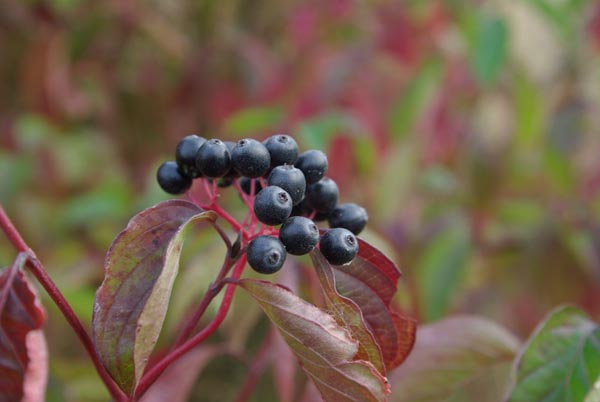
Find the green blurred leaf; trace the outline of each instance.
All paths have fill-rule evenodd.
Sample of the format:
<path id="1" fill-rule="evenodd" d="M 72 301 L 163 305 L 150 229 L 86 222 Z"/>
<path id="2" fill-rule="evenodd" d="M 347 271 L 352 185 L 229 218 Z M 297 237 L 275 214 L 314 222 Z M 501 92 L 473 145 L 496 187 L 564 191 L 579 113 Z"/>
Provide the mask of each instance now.
<path id="1" fill-rule="evenodd" d="M 336 135 L 352 133 L 356 132 L 359 126 L 355 118 L 349 114 L 338 111 L 332 111 L 304 121 L 300 124 L 296 131 L 301 140 L 302 144 L 309 149 L 320 149 L 324 151 L 328 149 L 329 140 Z"/>
<path id="2" fill-rule="evenodd" d="M 585 15 L 582 11 L 589 1 L 585 0 L 567 0 L 563 1 L 545 0 L 525 0 L 534 7 L 552 23 L 557 32 L 559 32 L 565 41 L 573 39 L 578 33 L 579 28 Z"/>
<path id="3" fill-rule="evenodd" d="M 392 393 L 391 402 L 497 402 L 501 400 L 509 383 L 512 362 L 519 348 L 519 341 L 507 330 L 492 321 L 474 316 L 454 316 L 433 324 L 425 325 L 419 328 L 416 344 L 411 354 L 405 362 L 391 374 Z"/>
<path id="4" fill-rule="evenodd" d="M 593 384 L 600 374 L 600 326 L 590 320 L 585 313 L 577 308 L 569 306 L 563 306 L 554 310 L 537 328 L 525 347 L 518 361 L 516 372 L 516 383 L 510 394 L 508 402 L 528 402 L 535 401 L 556 402 L 574 402 L 583 401 Z"/>
<path id="5" fill-rule="evenodd" d="M 278 126 L 283 116 L 282 110 L 277 107 L 266 106 L 264 107 L 248 107 L 240 110 L 231 115 L 224 123 L 224 129 L 227 134 L 239 137 L 263 131 L 269 131 Z"/>
<path id="6" fill-rule="evenodd" d="M 483 14 L 480 18 L 478 22 L 474 45 L 471 56 L 471 65 L 478 80 L 485 84 L 490 84 L 495 81 L 505 60 L 507 43 L 507 30 L 505 22 L 502 19 Z"/>
<path id="7" fill-rule="evenodd" d="M 422 313 L 425 320 L 430 321 L 438 319 L 444 315 L 449 309 L 456 291 L 461 284 L 465 271 L 470 251 L 470 241 L 468 229 L 463 222 L 453 222 L 429 241 L 423 254 L 416 264 L 416 273 Z"/>
<path id="8" fill-rule="evenodd" d="M 440 62 L 436 60 L 432 60 L 427 62 L 419 68 L 416 76 L 410 81 L 406 90 L 402 92 L 391 108 L 391 113 L 389 119 L 389 128 L 392 136 L 397 139 L 403 138 L 410 133 L 418 116 L 424 111 L 424 106 L 429 100 L 433 94 L 440 80 L 442 70 L 442 66 Z"/>
<path id="9" fill-rule="evenodd" d="M 515 95 L 514 94 L 516 113 L 516 137 L 520 145 L 529 148 L 537 144 L 539 145 L 544 125 L 544 107 L 541 91 L 528 80 L 524 74 L 519 74 L 515 81 L 514 87 Z"/>

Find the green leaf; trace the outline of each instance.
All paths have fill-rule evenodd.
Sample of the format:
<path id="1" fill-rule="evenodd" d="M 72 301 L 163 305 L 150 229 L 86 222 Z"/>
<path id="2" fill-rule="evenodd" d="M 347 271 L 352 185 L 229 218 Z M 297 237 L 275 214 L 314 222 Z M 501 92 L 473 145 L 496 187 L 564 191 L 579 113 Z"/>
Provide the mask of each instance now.
<path id="1" fill-rule="evenodd" d="M 482 15 L 478 22 L 477 31 L 471 57 L 471 61 L 472 67 L 478 80 L 485 84 L 490 84 L 494 82 L 497 76 L 500 71 L 506 57 L 507 28 L 505 22 L 499 18 L 486 15 Z"/>
<path id="2" fill-rule="evenodd" d="M 265 130 L 269 130 L 278 125 L 282 117 L 282 109 L 275 107 L 247 107 L 236 112 L 227 119 L 224 125 L 225 131 L 232 135 L 240 137 Z"/>
<path id="3" fill-rule="evenodd" d="M 525 347 L 517 363 L 516 374 L 516 383 L 510 394 L 509 402 L 533 402 L 537 401 L 552 402 L 582 402 L 600 375 L 600 326 L 593 322 L 579 309 L 569 306 L 562 306 L 553 311 L 537 328 Z"/>
<path id="4" fill-rule="evenodd" d="M 416 267 L 419 295 L 422 304 L 424 318 L 429 321 L 441 318 L 448 309 L 456 291 L 460 285 L 465 271 L 470 251 L 470 241 L 468 231 L 463 223 L 454 223 L 434 237 L 429 243 L 423 255 L 418 262 Z"/>
<path id="5" fill-rule="evenodd" d="M 355 359 L 359 349 L 358 342 L 351 337 L 349 332 L 335 322 L 332 316 L 301 299 L 282 286 L 264 281 L 245 279 L 239 283 L 261 306 L 271 321 L 277 328 L 300 362 L 305 372 L 314 382 L 325 402 L 385 402 L 390 391 L 387 381 L 370 362 Z"/>
<path id="6" fill-rule="evenodd" d="M 214 220 L 217 216 L 212 212 L 205 212 L 189 202 L 182 200 L 169 200 L 141 212 L 133 217 L 125 229 L 116 237 L 107 254 L 105 265 L 105 278 L 95 297 L 92 325 L 94 341 L 102 362 L 121 389 L 128 394 L 132 395 L 156 343 L 164 321 L 174 280 L 178 270 L 179 259 L 183 244 L 184 229 L 191 223 L 201 220 Z"/>
<path id="7" fill-rule="evenodd" d="M 334 272 L 332 268 L 322 254 L 318 251 L 314 251 L 310 255 L 322 288 L 328 310 L 339 325 L 344 327 L 351 333 L 352 337 L 358 341 L 359 345 L 359 350 L 357 354 L 357 358 L 371 362 L 381 374 L 385 375 L 385 367 L 382 356 L 381 350 L 373 334 L 365 323 L 362 312 L 357 304 L 350 299 L 339 294 L 336 288 Z"/>
<path id="8" fill-rule="evenodd" d="M 510 372 L 513 359 L 518 350 L 519 342 L 509 331 L 489 320 L 473 316 L 454 316 L 438 322 L 420 327 L 413 352 L 403 364 L 392 373 L 390 380 L 394 391 L 390 400 L 396 402 L 496 402 L 501 401 L 510 379 Z"/>

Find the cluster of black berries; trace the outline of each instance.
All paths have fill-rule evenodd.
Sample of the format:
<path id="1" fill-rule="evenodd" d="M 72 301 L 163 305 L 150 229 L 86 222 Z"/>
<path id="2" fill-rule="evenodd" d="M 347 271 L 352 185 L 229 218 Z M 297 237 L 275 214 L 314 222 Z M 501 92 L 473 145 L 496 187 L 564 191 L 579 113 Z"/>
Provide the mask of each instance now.
<path id="1" fill-rule="evenodd" d="M 310 150 L 300 154 L 295 140 L 287 135 L 275 135 L 268 138 L 262 143 L 253 139 L 244 139 L 237 142 L 226 142 L 216 139 L 207 140 L 196 135 L 190 135 L 180 141 L 176 149 L 176 160 L 163 163 L 158 169 L 157 180 L 163 190 L 172 194 L 181 194 L 188 190 L 195 178 L 219 179 L 221 184 L 225 186 L 238 179 L 242 191 L 254 198 L 253 211 L 258 221 L 271 226 L 280 225 L 279 236 L 261 235 L 250 241 L 247 248 L 247 258 L 251 267 L 260 273 L 275 273 L 282 267 L 287 254 L 298 255 L 307 254 L 319 244 L 320 251 L 331 264 L 340 265 L 352 262 L 358 251 L 358 242 L 355 236 L 365 227 L 368 217 L 365 209 L 354 203 L 338 204 L 339 192 L 336 182 L 325 176 L 328 166 L 327 156 L 319 150 Z M 328 220 L 330 229 L 322 235 L 313 220 Z M 263 189 L 260 181 L 267 184 Z"/>

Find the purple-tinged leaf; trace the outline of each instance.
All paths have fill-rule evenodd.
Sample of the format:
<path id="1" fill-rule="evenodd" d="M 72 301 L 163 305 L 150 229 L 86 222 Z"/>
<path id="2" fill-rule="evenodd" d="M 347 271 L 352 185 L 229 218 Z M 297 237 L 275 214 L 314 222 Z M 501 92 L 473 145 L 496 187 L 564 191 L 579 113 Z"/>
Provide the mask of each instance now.
<path id="1" fill-rule="evenodd" d="M 127 226 L 114 240 L 107 254 L 105 265 L 105 278 L 95 297 L 92 327 L 95 346 L 105 367 L 122 390 L 128 394 L 132 395 L 153 350 L 163 324 L 174 280 L 178 270 L 179 259 L 183 244 L 183 231 L 189 224 L 200 220 L 211 221 L 217 218 L 213 212 L 206 212 L 189 202 L 182 200 L 168 200 L 141 212 L 132 218 Z"/>
<path id="2" fill-rule="evenodd" d="M 397 289 L 397 283 L 401 273 L 395 264 L 380 251 L 363 240 L 359 238 L 359 253 L 352 263 L 340 266 L 333 266 L 336 286 L 338 292 L 358 305 L 362 313 L 364 320 L 375 337 L 381 351 L 385 366 L 388 371 L 400 364 L 409 354 L 415 339 L 416 323 L 411 319 L 391 310 L 390 304 Z"/>
<path id="3" fill-rule="evenodd" d="M 390 399 L 394 402 L 434 402 L 449 401 L 472 402 L 497 402 L 502 400 L 506 388 L 509 383 L 511 367 L 519 346 L 519 341 L 507 330 L 491 321 L 473 316 L 455 316 L 442 321 L 420 327 L 414 348 L 410 355 L 402 365 L 389 374 L 393 392 Z"/>
<path id="4" fill-rule="evenodd" d="M 247 279 L 240 281 L 240 285 L 257 300 L 267 315 L 282 335 L 298 359 L 307 375 L 313 380 L 325 402 L 385 402 L 390 391 L 387 381 L 370 362 L 355 359 L 359 349 L 358 342 L 351 337 L 348 331 L 336 323 L 332 316 L 301 299 L 285 288 L 270 282 Z"/>
<path id="5" fill-rule="evenodd" d="M 382 357 L 380 348 L 373 334 L 367 326 L 365 322 L 361 311 L 357 304 L 350 299 L 340 295 L 336 289 L 335 279 L 333 270 L 331 266 L 319 251 L 316 250 L 311 253 L 311 258 L 321 285 L 329 313 L 331 314 L 339 325 L 346 328 L 359 343 L 359 350 L 356 356 L 357 360 L 365 360 L 371 362 L 382 375 L 385 375 L 385 366 Z"/>
<path id="6" fill-rule="evenodd" d="M 27 259 L 27 255 L 21 252 L 12 266 L 0 272 L 0 402 L 43 402 L 47 378 L 47 350 L 45 340 L 41 328 L 45 320 L 45 313 L 34 290 L 21 271 Z"/>
<path id="7" fill-rule="evenodd" d="M 578 308 L 570 306 L 561 306 L 553 311 L 537 328 L 522 351 L 517 363 L 516 378 L 516 383 L 507 401 L 512 402 L 536 401 L 559 402 L 572 402 L 583 401 L 591 390 L 600 375 L 600 325 L 590 320 L 588 316 Z"/>

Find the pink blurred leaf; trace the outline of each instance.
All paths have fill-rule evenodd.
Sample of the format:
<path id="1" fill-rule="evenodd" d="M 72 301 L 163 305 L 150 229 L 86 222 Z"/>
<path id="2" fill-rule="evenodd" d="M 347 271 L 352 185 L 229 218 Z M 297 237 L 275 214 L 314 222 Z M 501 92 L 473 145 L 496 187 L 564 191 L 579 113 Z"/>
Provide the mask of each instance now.
<path id="1" fill-rule="evenodd" d="M 352 401 L 377 402 L 386 401 L 390 391 L 387 381 L 370 362 L 355 359 L 359 349 L 358 342 L 352 338 L 347 330 L 337 324 L 332 316 L 301 299 L 285 288 L 270 282 L 246 279 L 240 281 L 240 285 L 257 300 L 267 315 L 285 339 L 307 374 L 314 382 L 325 402 L 339 402 Z"/>
<path id="2" fill-rule="evenodd" d="M 391 400 L 395 402 L 427 402 L 450 401 L 473 402 L 497 402 L 502 400 L 509 381 L 512 363 L 519 347 L 519 341 L 506 329 L 491 321 L 473 316 L 455 316 L 433 324 L 426 325 L 420 328 L 413 351 L 403 364 L 390 374 L 390 381 L 394 391 Z"/>
<path id="3" fill-rule="evenodd" d="M 201 220 L 214 220 L 217 216 L 212 212 L 205 212 L 191 203 L 183 200 L 169 200 L 141 212 L 132 218 L 126 228 L 116 237 L 107 254 L 105 265 L 105 279 L 96 293 L 92 326 L 95 345 L 103 363 L 120 388 L 128 394 L 132 395 L 156 343 L 164 321 L 174 280 L 177 274 L 179 259 L 183 244 L 184 229 L 191 223 Z"/>
<path id="4" fill-rule="evenodd" d="M 333 266 L 336 286 L 338 292 L 358 305 L 365 321 L 380 347 L 385 366 L 388 371 L 400 364 L 409 354 L 415 339 L 416 325 L 415 321 L 391 310 L 390 304 L 397 289 L 397 283 L 401 273 L 397 266 L 379 250 L 363 240 L 359 238 L 359 254 L 351 264 L 340 266 Z"/>
<path id="5" fill-rule="evenodd" d="M 38 300 L 35 292 L 21 271 L 28 257 L 26 253 L 21 253 L 10 268 L 3 270 L 0 274 L 0 402 L 43 402 L 47 378 L 47 350 L 45 340 L 41 328 L 45 320 L 45 313 Z"/>

